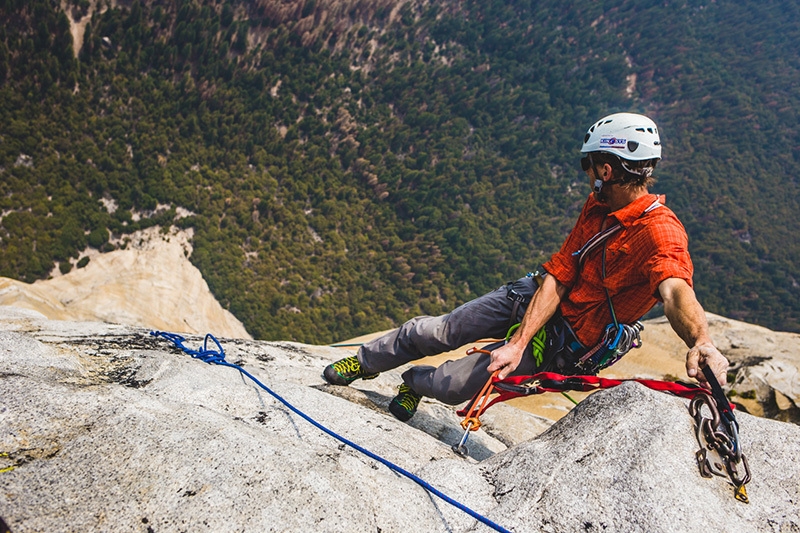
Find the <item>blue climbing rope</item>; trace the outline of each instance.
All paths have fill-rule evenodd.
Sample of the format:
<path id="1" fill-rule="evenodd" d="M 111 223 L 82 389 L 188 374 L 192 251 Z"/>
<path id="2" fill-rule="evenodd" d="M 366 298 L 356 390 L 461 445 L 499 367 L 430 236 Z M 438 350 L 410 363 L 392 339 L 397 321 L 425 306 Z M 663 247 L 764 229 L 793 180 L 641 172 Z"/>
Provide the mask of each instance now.
<path id="1" fill-rule="evenodd" d="M 325 427 L 292 405 L 279 395 L 270 389 L 255 377 L 240 366 L 226 361 L 224 351 L 218 340 L 210 333 L 206 335 L 202 347 L 197 350 L 193 350 L 184 345 L 185 338 L 177 334 L 151 330 L 150 335 L 167 339 L 184 352 L 195 358 L 209 364 L 214 364 L 234 368 L 249 378 L 260 387 L 297 415 L 325 433 L 387 467 L 395 472 L 404 476 L 418 484 L 424 489 L 457 508 L 498 532 L 505 533 L 511 533 L 510 531 L 461 503 L 446 495 L 419 477 L 408 471 Z M 208 347 L 209 338 L 217 346 L 217 350 Z"/>

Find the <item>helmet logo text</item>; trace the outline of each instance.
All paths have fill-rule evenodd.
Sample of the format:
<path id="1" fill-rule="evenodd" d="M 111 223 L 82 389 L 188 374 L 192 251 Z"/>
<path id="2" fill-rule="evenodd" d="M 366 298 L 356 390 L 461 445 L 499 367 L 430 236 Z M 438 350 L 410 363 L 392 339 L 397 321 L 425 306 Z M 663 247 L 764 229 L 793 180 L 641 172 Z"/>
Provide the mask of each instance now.
<path id="1" fill-rule="evenodd" d="M 601 137 L 600 142 L 600 147 L 612 148 L 619 149 L 624 149 L 627 143 L 627 139 L 622 138 L 610 137 Z"/>

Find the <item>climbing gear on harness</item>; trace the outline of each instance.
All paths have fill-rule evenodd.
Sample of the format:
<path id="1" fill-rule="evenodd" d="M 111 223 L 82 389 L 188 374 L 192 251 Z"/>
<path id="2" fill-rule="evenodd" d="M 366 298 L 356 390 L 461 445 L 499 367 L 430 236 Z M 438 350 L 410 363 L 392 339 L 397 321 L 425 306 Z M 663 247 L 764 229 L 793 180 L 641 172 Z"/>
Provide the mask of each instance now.
<path id="1" fill-rule="evenodd" d="M 534 335 L 531 341 L 532 349 L 532 353 L 538 369 L 541 367 L 544 359 L 545 351 L 547 347 L 547 325 L 545 325 Z M 515 323 L 508 331 L 505 338 L 505 342 L 508 343 L 508 342 L 516 330 L 520 327 L 521 323 Z M 468 351 L 467 354 L 472 353 Z M 480 352 L 483 350 L 477 350 Z"/>
<path id="2" fill-rule="evenodd" d="M 577 358 L 571 354 L 579 351 L 582 355 L 585 349 L 575 336 L 573 331 L 560 314 L 556 313 L 552 318 L 535 333 L 531 340 L 531 352 L 535 361 L 537 370 L 563 370 L 563 361 L 569 361 L 569 366 L 573 365 Z M 509 319 L 509 327 L 503 342 L 508 343 L 511 338 L 521 324 L 517 319 L 518 306 L 530 302 L 535 291 L 528 288 L 533 285 L 524 283 L 525 278 L 530 279 L 541 287 L 545 274 L 536 271 L 527 273 L 526 277 L 506 285 L 508 299 L 514 302 Z M 500 346 L 501 342 L 488 346 L 483 346 L 486 350 L 490 351 Z"/>
<path id="3" fill-rule="evenodd" d="M 452 450 L 456 453 L 464 457 L 469 456 L 469 451 L 466 444 L 470 431 L 477 431 L 481 426 L 480 417 L 489 404 L 489 397 L 494 391 L 494 382 L 500 370 L 493 372 L 479 393 L 475 395 L 468 405 L 464 408 L 463 412 L 459 411 L 460 416 L 464 416 L 461 426 L 464 430 L 464 434 L 458 445 L 453 445 Z M 491 354 L 489 350 L 473 348 L 467 351 L 467 355 L 478 353 Z"/>
<path id="4" fill-rule="evenodd" d="M 711 394 L 707 391 L 694 397 L 689 405 L 689 411 L 695 422 L 696 434 L 700 448 L 696 456 L 701 475 L 710 478 L 716 475 L 729 478 L 734 487 L 734 497 L 744 503 L 750 503 L 744 486 L 752 479 L 748 463 L 739 443 L 738 424 L 728 401 L 712 370 L 707 366 L 702 370 L 711 388 Z M 703 407 L 708 410 L 711 416 L 705 416 Z M 742 471 L 738 468 L 741 462 Z"/>
<path id="5" fill-rule="evenodd" d="M 536 364 L 536 372 L 548 371 L 569 374 L 579 373 L 576 364 L 580 356 L 585 353 L 586 349 L 577 339 L 572 329 L 560 313 L 556 313 L 531 339 L 530 353 L 533 357 Z M 483 347 L 486 350 L 491 351 L 508 342 L 520 325 L 516 324 L 511 327 L 503 341 L 496 342 Z"/>
<path id="6" fill-rule="evenodd" d="M 402 422 L 406 422 L 412 418 L 415 414 L 422 396 L 413 391 L 409 386 L 404 383 L 399 386 L 399 393 L 389 402 L 389 411 Z"/>
<path id="7" fill-rule="evenodd" d="M 185 338 L 177 334 L 158 331 L 150 331 L 151 336 L 162 337 L 170 341 L 178 348 L 192 357 L 207 363 L 230 367 L 235 369 L 252 380 L 258 386 L 290 410 L 324 433 L 385 466 L 391 470 L 407 478 L 421 486 L 425 490 L 457 508 L 496 531 L 503 533 L 511 533 L 510 531 L 443 493 L 419 477 L 397 465 L 336 433 L 322 425 L 295 407 L 240 366 L 226 361 L 224 351 L 218 340 L 212 334 L 207 334 L 202 347 L 197 350 L 192 350 L 184 345 Z M 215 343 L 220 350 L 208 349 L 209 338 Z"/>
<path id="8" fill-rule="evenodd" d="M 378 377 L 379 373 L 370 374 L 363 371 L 361 365 L 356 356 L 350 356 L 342 359 L 325 367 L 323 374 L 324 379 L 330 384 L 344 386 L 346 386 L 358 379 L 373 379 Z"/>
<path id="9" fill-rule="evenodd" d="M 587 374 L 596 374 L 601 370 L 610 366 L 618 361 L 633 348 L 639 348 L 642 344 L 640 333 L 644 328 L 642 322 L 636 321 L 633 325 L 623 324 L 610 324 L 606 327 L 603 339 L 599 343 L 580 358 L 576 366 Z"/>

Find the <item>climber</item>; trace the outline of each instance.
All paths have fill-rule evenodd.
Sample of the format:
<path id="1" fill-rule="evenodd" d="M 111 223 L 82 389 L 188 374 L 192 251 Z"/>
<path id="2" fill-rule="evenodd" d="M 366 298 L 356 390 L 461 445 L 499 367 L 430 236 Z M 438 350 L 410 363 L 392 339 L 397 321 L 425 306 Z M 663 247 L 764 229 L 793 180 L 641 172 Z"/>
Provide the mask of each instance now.
<path id="1" fill-rule="evenodd" d="M 490 373 L 498 371 L 498 378 L 548 371 L 569 375 L 594 374 L 618 360 L 628 349 L 638 346 L 640 320 L 659 300 L 673 329 L 689 347 L 685 362 L 688 376 L 706 383 L 701 368 L 708 366 L 724 386 L 729 361 L 718 351 L 709 335 L 704 311 L 695 296 L 692 283 L 693 271 L 685 229 L 660 196 L 649 193 L 655 166 L 661 158 L 661 142 L 656 124 L 646 116 L 620 112 L 603 118 L 591 126 L 583 139 L 581 166 L 592 188 L 576 224 L 559 251 L 543 265 L 543 276 L 529 275 L 471 301 L 440 317 L 416 316 L 397 329 L 361 346 L 356 354 L 326 366 L 323 375 L 328 384 L 348 385 L 357 379 L 374 379 L 379 373 L 427 356 L 435 355 L 486 338 L 503 338 L 512 330 L 505 343 L 486 353 L 479 352 L 436 366 L 417 365 L 403 373 L 398 395 L 389 403 L 389 411 L 404 422 L 413 416 L 423 395 L 453 405 L 469 400 L 485 383 Z"/>

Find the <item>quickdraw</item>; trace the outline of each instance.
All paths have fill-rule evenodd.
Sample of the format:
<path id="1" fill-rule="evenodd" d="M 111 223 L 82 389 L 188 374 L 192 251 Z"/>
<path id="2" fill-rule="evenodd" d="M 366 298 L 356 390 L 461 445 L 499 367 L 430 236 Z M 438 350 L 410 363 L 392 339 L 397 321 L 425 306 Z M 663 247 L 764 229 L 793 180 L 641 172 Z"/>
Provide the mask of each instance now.
<path id="1" fill-rule="evenodd" d="M 466 446 L 466 442 L 471 431 L 477 431 L 481 426 L 480 417 L 483 413 L 493 402 L 489 402 L 489 397 L 494 391 L 494 382 L 499 372 L 499 369 L 491 375 L 482 389 L 473 399 L 463 411 L 459 411 L 459 416 L 464 416 L 464 420 L 460 424 L 465 431 L 460 443 L 452 446 L 452 450 L 456 453 L 465 457 L 469 455 L 469 451 Z M 467 351 L 467 355 L 477 353 L 492 354 L 489 350 L 473 348 Z"/>
<path id="2" fill-rule="evenodd" d="M 695 422 L 696 435 L 700 446 L 696 456 L 701 475 L 710 478 L 716 475 L 729 478 L 734 487 L 734 497 L 744 503 L 749 503 L 745 485 L 752 479 L 748 463 L 739 443 L 738 424 L 730 405 L 713 373 L 707 366 L 702 370 L 711 388 L 711 393 L 700 394 L 694 397 L 689 405 L 689 411 Z M 705 416 L 703 407 L 705 407 L 711 416 Z"/>

